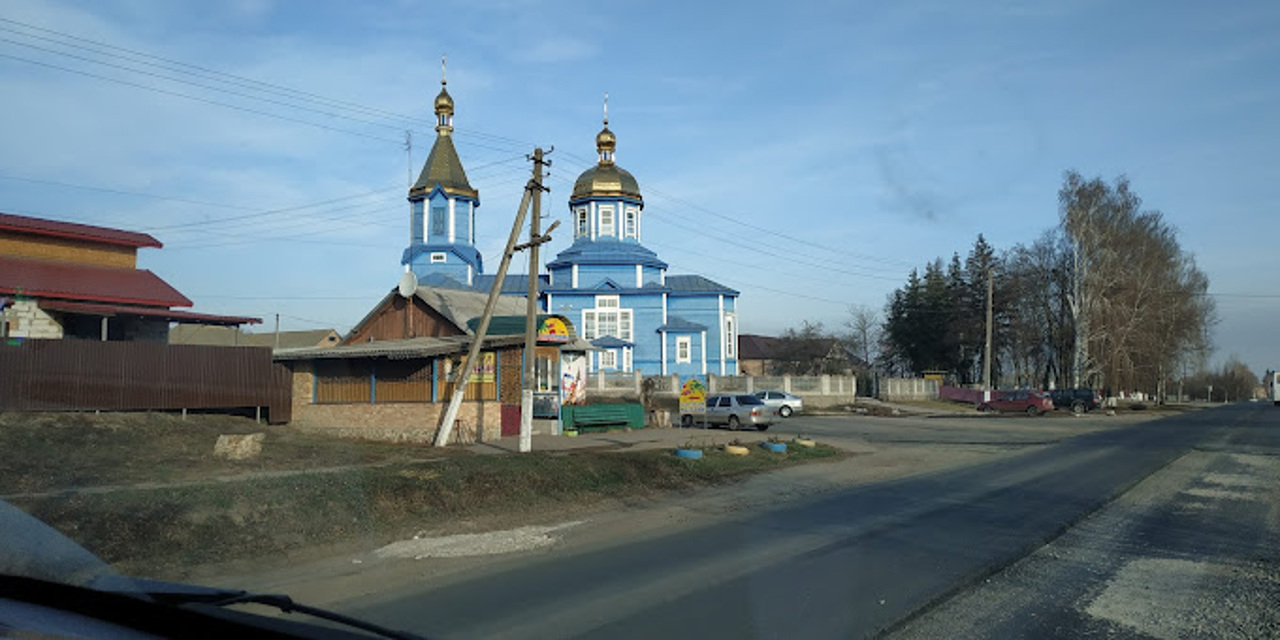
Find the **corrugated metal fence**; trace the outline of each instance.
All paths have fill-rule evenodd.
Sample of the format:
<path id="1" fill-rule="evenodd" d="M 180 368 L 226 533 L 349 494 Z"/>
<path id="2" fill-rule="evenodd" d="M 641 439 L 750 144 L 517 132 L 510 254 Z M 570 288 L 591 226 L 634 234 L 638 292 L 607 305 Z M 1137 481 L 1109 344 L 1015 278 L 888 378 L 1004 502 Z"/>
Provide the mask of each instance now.
<path id="1" fill-rule="evenodd" d="M 270 348 L 170 345 L 161 343 L 70 340 L 27 340 L 0 343 L 0 410 L 149 410 L 266 408 L 268 421 L 279 424 L 291 420 L 291 374 L 285 367 L 272 363 Z"/>

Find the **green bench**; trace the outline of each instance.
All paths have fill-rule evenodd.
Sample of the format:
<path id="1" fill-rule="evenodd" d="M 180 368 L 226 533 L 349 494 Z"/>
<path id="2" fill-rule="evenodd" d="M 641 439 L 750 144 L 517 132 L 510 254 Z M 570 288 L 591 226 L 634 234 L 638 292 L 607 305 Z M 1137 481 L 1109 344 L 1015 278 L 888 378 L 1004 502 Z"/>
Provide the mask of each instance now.
<path id="1" fill-rule="evenodd" d="M 565 428 L 576 428 L 579 432 L 590 431 L 603 431 L 612 428 L 644 428 L 643 406 L 636 404 L 614 404 L 612 405 L 571 405 L 562 407 L 562 417 Z"/>

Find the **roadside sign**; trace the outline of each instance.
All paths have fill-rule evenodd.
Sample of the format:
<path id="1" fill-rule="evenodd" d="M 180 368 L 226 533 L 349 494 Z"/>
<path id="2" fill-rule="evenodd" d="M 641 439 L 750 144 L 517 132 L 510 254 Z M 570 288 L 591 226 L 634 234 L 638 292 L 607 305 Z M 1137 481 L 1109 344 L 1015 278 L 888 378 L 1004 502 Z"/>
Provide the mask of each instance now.
<path id="1" fill-rule="evenodd" d="M 702 382 L 695 378 L 691 378 L 682 385 L 679 400 L 680 414 L 685 415 L 689 414 L 696 415 L 701 415 L 705 414 L 706 408 L 706 387 Z"/>

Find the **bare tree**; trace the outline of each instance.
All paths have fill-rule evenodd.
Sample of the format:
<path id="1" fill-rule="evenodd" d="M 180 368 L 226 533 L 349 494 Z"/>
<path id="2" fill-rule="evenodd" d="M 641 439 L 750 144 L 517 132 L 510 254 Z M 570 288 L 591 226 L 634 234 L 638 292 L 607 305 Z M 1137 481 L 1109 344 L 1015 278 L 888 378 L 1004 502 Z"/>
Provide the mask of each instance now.
<path id="1" fill-rule="evenodd" d="M 872 352 L 877 351 L 881 336 L 881 319 L 879 313 L 865 305 L 850 305 L 844 326 L 850 331 L 846 340 L 853 352 L 861 358 L 864 365 L 870 366 L 878 354 Z"/>

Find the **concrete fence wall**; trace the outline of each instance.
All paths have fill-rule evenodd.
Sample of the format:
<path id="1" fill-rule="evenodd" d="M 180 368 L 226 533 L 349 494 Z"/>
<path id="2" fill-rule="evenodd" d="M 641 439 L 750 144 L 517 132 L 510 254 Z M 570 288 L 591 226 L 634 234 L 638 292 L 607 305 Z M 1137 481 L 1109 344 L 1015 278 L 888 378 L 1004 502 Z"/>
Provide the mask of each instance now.
<path id="1" fill-rule="evenodd" d="M 880 382 L 880 394 L 879 399 L 887 401 L 904 400 L 930 400 L 939 398 L 939 385 L 937 381 L 917 378 L 882 378 Z"/>
<path id="2" fill-rule="evenodd" d="M 709 374 L 705 377 L 709 394 L 739 393 L 748 394 L 766 390 L 780 390 L 798 395 L 813 406 L 827 406 L 852 402 L 857 392 L 857 381 L 855 376 L 824 375 L 820 376 L 721 376 Z M 646 384 L 650 386 L 653 394 L 660 397 L 677 397 L 684 380 L 677 375 L 643 377 L 639 373 L 609 374 L 598 372 L 589 376 L 588 397 L 640 397 Z"/>

